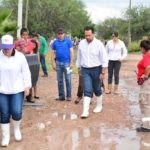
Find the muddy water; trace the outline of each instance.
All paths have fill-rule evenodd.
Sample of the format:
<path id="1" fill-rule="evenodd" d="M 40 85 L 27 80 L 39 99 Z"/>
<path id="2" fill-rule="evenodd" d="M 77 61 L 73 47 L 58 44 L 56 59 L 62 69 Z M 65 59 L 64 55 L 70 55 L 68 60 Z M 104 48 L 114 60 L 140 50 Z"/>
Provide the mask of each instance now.
<path id="1" fill-rule="evenodd" d="M 150 135 L 143 135 L 137 134 L 135 128 L 139 125 L 140 119 L 140 111 L 138 101 L 139 86 L 132 86 L 137 83 L 135 83 L 135 78 L 129 78 L 127 79 L 121 80 L 120 84 L 121 86 L 121 93 L 120 95 L 124 97 L 126 101 L 128 101 L 129 105 L 128 106 L 127 116 L 131 118 L 132 122 L 131 128 L 127 128 L 122 127 L 112 128 L 104 124 L 100 124 L 96 126 L 79 127 L 69 131 L 66 135 L 67 135 L 67 140 L 63 142 L 62 147 L 62 149 L 78 150 L 82 149 L 91 150 L 146 150 L 150 149 Z M 56 117 L 62 120 L 76 120 L 80 119 L 80 115 L 73 113 L 65 113 L 53 112 L 51 116 Z M 60 134 L 57 135 L 56 132 L 50 136 L 54 138 L 55 140 L 56 138 L 59 144 L 59 140 Z M 57 149 L 61 148 L 59 146 L 53 145 Z M 48 140 L 51 141 L 51 139 Z"/>
<path id="2" fill-rule="evenodd" d="M 129 60 L 124 63 L 122 71 L 123 71 L 120 83 L 120 95 L 116 96 L 112 94 L 112 95 L 104 95 L 104 105 L 102 113 L 95 114 L 91 112 L 94 108 L 96 103 L 94 97 L 90 108 L 90 117 L 84 120 L 80 119 L 80 115 L 82 111 L 82 101 L 77 105 L 74 104 L 74 102 L 57 102 L 53 99 L 57 96 L 56 75 L 52 73 L 50 75 L 47 79 L 43 78 L 39 78 L 39 96 L 42 98 L 36 102 L 37 106 L 29 106 L 27 103 L 24 109 L 24 117 L 21 125 L 21 129 L 23 136 L 22 142 L 15 142 L 12 130 L 11 131 L 11 137 L 10 144 L 8 148 L 0 148 L 0 149 L 11 150 L 150 150 L 150 134 L 144 133 L 137 133 L 135 129 L 140 123 L 140 111 L 138 101 L 138 94 L 139 88 L 136 83 L 135 74 L 132 70 L 133 70 L 135 62 L 137 58 L 133 61 L 133 56 L 129 56 Z M 73 89 L 76 89 L 77 89 L 78 77 L 74 75 L 73 80 Z M 74 97 L 72 98 L 75 99 L 76 91 L 74 90 L 73 93 Z M 54 90 L 50 90 L 52 86 Z M 130 58 L 132 61 L 131 63 Z"/>

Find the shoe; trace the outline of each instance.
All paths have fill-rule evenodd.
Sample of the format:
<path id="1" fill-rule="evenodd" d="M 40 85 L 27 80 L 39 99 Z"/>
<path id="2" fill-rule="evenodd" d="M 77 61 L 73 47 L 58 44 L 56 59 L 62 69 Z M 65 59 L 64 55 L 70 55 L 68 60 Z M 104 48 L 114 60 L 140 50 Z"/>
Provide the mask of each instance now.
<path id="1" fill-rule="evenodd" d="M 39 97 L 38 96 L 34 96 L 35 99 L 39 99 Z"/>
<path id="2" fill-rule="evenodd" d="M 27 100 L 27 102 L 34 103 L 36 102 L 32 100 Z"/>
<path id="3" fill-rule="evenodd" d="M 48 77 L 48 74 L 44 74 L 44 75 L 41 76 L 43 77 Z"/>
<path id="4" fill-rule="evenodd" d="M 67 97 L 66 99 L 67 101 L 71 101 L 73 99 L 71 97 Z"/>
<path id="5" fill-rule="evenodd" d="M 136 131 L 139 132 L 150 132 L 150 129 L 148 129 L 143 127 L 140 127 L 136 128 Z"/>
<path id="6" fill-rule="evenodd" d="M 83 97 L 79 97 L 73 102 L 76 104 L 78 104 L 82 98 Z"/>
<path id="7" fill-rule="evenodd" d="M 66 99 L 64 98 L 55 98 L 56 101 L 64 101 Z"/>

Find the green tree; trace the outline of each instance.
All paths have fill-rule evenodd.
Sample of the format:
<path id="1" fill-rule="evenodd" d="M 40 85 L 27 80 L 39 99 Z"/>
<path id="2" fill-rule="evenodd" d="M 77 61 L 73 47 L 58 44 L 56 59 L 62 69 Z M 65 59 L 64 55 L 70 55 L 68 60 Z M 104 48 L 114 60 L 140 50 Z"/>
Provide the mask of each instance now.
<path id="1" fill-rule="evenodd" d="M 5 9 L 1 8 L 0 11 L 0 36 L 1 36 L 6 33 L 14 34 L 16 30 L 16 23 L 13 21 L 9 19 L 12 13 L 12 10 Z"/>
<path id="2" fill-rule="evenodd" d="M 109 18 L 107 19 L 103 22 L 98 24 L 97 27 L 97 36 L 104 39 L 110 39 L 112 34 L 112 32 L 116 31 L 120 33 L 119 34 L 120 38 L 125 38 L 123 37 L 124 33 L 126 36 L 127 32 L 126 33 L 127 29 L 127 24 L 126 20 L 124 20 L 120 18 Z"/>
<path id="3" fill-rule="evenodd" d="M 142 38 L 143 36 L 147 36 L 150 35 L 150 7 L 138 6 L 136 6 L 132 8 L 131 11 L 131 36 L 132 40 L 138 40 Z M 124 15 L 127 20 L 128 18 L 129 11 L 128 9 L 125 13 L 125 15 Z"/>
<path id="4" fill-rule="evenodd" d="M 82 31 L 85 25 L 90 24 L 91 24 L 91 22 L 88 15 L 84 8 L 85 8 L 84 4 L 79 0 L 33 0 L 29 0 L 29 10 L 28 23 L 28 27 L 30 31 L 36 31 L 41 33 L 48 37 L 50 35 L 48 34 L 53 34 L 56 30 L 60 26 L 65 28 L 66 32 L 71 33 L 72 33 L 73 36 L 82 34 L 80 32 Z M 17 19 L 17 14 L 18 0 L 3 0 L 3 6 L 7 8 L 12 8 L 14 9 L 13 14 L 13 18 Z M 24 24 L 25 10 L 25 6 L 26 0 L 24 0 L 23 9 L 23 26 Z"/>

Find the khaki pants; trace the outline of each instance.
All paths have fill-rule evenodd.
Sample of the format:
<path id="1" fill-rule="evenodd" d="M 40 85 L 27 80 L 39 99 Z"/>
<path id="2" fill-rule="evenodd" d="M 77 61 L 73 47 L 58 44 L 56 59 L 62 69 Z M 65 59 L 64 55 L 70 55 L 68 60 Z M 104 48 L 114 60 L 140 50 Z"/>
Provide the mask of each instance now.
<path id="1" fill-rule="evenodd" d="M 142 116 L 142 121 L 143 125 L 142 127 L 149 129 L 150 129 L 150 77 L 149 79 L 145 81 L 143 85 L 141 85 L 140 90 L 139 96 L 139 100 Z"/>

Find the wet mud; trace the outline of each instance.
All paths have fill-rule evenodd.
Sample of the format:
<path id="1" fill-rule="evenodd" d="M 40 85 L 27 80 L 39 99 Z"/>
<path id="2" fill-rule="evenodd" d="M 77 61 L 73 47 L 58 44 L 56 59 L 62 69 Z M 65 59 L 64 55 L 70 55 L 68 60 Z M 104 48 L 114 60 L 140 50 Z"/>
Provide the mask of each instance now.
<path id="1" fill-rule="evenodd" d="M 130 54 L 127 58 L 122 64 L 120 75 L 120 92 L 118 95 L 112 94 L 106 95 L 108 94 L 103 94 L 103 109 L 101 113 L 95 114 L 92 112 L 96 104 L 95 97 L 92 99 L 92 103 L 90 106 L 90 115 L 88 119 L 81 119 L 80 116 L 82 112 L 82 101 L 78 104 L 73 104 L 76 96 L 78 81 L 78 75 L 73 73 L 73 99 L 71 102 L 65 101 L 64 102 L 54 100 L 57 96 L 57 87 L 56 76 L 55 72 L 50 72 L 48 78 L 41 78 L 42 72 L 39 78 L 38 85 L 38 96 L 40 96 L 40 100 L 36 100 L 35 106 L 25 102 L 24 107 L 23 117 L 21 125 L 21 129 L 23 136 L 23 140 L 20 142 L 15 142 L 12 130 L 13 127 L 11 125 L 11 139 L 9 147 L 0 149 L 11 150 L 150 150 L 150 133 L 137 133 L 135 129 L 137 127 L 140 125 L 140 111 L 139 107 L 138 98 L 139 87 L 137 87 L 135 70 L 137 61 L 142 57 L 138 55 L 132 55 Z M 0 140 L 1 138 L 1 131 L 0 133 Z"/>

